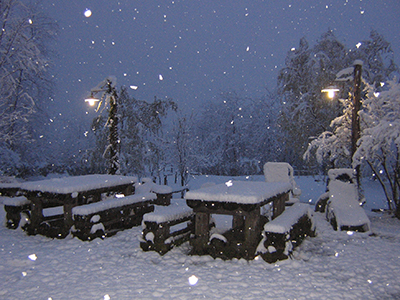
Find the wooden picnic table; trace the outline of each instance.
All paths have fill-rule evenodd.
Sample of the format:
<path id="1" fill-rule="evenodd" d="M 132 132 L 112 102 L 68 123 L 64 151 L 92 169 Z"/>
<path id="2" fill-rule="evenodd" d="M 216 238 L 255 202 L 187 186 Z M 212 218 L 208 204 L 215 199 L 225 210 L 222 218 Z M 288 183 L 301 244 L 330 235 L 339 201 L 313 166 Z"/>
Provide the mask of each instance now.
<path id="1" fill-rule="evenodd" d="M 63 178 L 57 178 L 37 181 L 33 181 L 21 183 L 20 188 L 23 193 L 31 203 L 31 211 L 30 222 L 26 227 L 28 234 L 41 234 L 53 237 L 58 237 L 63 238 L 68 234 L 73 223 L 72 214 L 72 208 L 76 206 L 101 201 L 101 194 L 120 193 L 126 195 L 134 194 L 134 185 L 137 181 L 136 177 L 113 175 L 97 175 L 72 176 Z M 56 216 L 45 216 L 43 210 L 52 207 L 62 207 L 62 212 Z"/>
<path id="2" fill-rule="evenodd" d="M 228 182 L 199 189 L 187 192 L 185 198 L 188 206 L 192 208 L 195 214 L 195 236 L 191 240 L 192 254 L 199 255 L 209 254 L 215 257 L 219 257 L 230 259 L 235 257 L 240 258 L 253 259 L 255 255 L 256 249 L 261 237 L 262 226 L 265 221 L 261 214 L 261 208 L 267 204 L 272 204 L 272 218 L 275 218 L 283 212 L 285 208 L 285 203 L 288 199 L 291 188 L 290 183 L 280 182 L 227 181 Z M 232 215 L 232 230 L 221 235 L 210 235 L 210 214 Z M 212 240 L 212 236 L 217 237 L 215 245 Z"/>

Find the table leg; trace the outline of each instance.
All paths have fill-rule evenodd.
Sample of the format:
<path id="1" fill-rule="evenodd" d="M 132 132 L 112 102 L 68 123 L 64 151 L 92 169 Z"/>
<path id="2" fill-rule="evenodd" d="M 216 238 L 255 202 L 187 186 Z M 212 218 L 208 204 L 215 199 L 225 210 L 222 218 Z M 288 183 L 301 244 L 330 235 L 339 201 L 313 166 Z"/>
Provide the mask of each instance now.
<path id="1" fill-rule="evenodd" d="M 243 248 L 245 252 L 243 256 L 247 259 L 253 259 L 254 257 L 255 251 L 261 237 L 260 219 L 261 217 L 260 211 L 260 207 L 257 208 L 248 212 L 245 217 L 244 236 L 245 234 L 244 248 Z"/>
<path id="2" fill-rule="evenodd" d="M 209 240 L 209 228 L 210 214 L 202 212 L 196 212 L 195 219 L 195 237 L 191 242 L 191 244 L 193 248 L 192 253 L 193 251 L 193 254 L 203 255 L 207 247 Z"/>
<path id="3" fill-rule="evenodd" d="M 39 226 L 43 219 L 43 206 L 41 201 L 32 197 L 30 197 L 31 203 L 31 211 L 30 224 L 28 224 L 26 229 L 28 234 L 37 234 L 37 229 L 38 231 Z"/>

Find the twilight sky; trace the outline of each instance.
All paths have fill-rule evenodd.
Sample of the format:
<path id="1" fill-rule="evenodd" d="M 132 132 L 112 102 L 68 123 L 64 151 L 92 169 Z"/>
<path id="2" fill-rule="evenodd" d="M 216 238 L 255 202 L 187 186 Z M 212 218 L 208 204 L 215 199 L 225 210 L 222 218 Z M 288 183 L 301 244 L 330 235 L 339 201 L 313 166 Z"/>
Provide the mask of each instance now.
<path id="1" fill-rule="evenodd" d="M 90 110 L 83 101 L 91 89 L 109 75 L 116 75 L 118 85 L 137 86 L 137 90 L 131 90 L 130 94 L 139 99 L 151 101 L 156 96 L 160 98 L 172 98 L 183 108 L 200 107 L 205 100 L 216 98 L 220 92 L 234 90 L 245 96 L 260 96 L 267 87 L 272 90 L 276 83 L 277 71 L 283 67 L 286 54 L 292 47 L 297 47 L 301 37 L 305 36 L 311 47 L 327 29 L 332 29 L 339 40 L 349 47 L 353 47 L 360 41 L 368 39 L 371 29 L 376 29 L 392 44 L 397 64 L 400 65 L 400 0 L 394 0 L 253 0 L 176 0 L 172 1 L 140 0 L 54 0 L 42 2 L 43 9 L 59 23 L 60 31 L 55 50 L 58 54 L 53 71 L 57 86 L 55 100 L 61 111 L 84 116 L 85 112 Z M 84 13 L 88 8 L 93 13 L 88 18 Z"/>

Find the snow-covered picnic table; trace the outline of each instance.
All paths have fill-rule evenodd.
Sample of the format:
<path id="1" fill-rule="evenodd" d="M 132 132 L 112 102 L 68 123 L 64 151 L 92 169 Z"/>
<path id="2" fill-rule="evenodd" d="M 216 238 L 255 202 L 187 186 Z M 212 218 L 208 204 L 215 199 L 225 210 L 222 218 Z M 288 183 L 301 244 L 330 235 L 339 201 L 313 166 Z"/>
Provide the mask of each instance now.
<path id="1" fill-rule="evenodd" d="M 100 201 L 102 193 L 120 193 L 126 195 L 134 194 L 134 185 L 137 181 L 136 177 L 113 175 L 106 175 L 97 174 L 93 175 L 74 176 L 21 183 L 20 188 L 31 203 L 31 219 L 26 231 L 30 234 L 42 233 L 46 235 L 50 232 L 51 236 L 57 236 L 62 237 L 68 234 L 73 223 L 72 216 L 72 208 L 76 206 Z M 62 206 L 61 216 L 62 223 L 58 218 L 57 222 L 56 235 L 51 228 L 45 228 L 44 230 L 49 232 L 42 232 L 41 224 L 45 221 L 50 224 L 50 220 L 46 220 L 43 209 Z"/>
<path id="2" fill-rule="evenodd" d="M 191 239 L 192 253 L 201 255 L 205 254 L 218 255 L 218 253 L 209 253 L 213 251 L 210 241 L 210 215 L 215 214 L 232 215 L 232 232 L 234 232 L 234 239 L 232 242 L 223 237 L 220 239 L 227 244 L 223 247 L 231 252 L 227 258 L 236 257 L 243 257 L 247 259 L 254 258 L 256 248 L 261 238 L 262 222 L 261 207 L 272 202 L 273 208 L 273 219 L 281 214 L 285 208 L 285 203 L 288 199 L 288 194 L 291 189 L 291 184 L 283 182 L 229 181 L 225 183 L 206 187 L 200 189 L 187 192 L 185 198 L 189 207 L 193 208 L 195 215 L 195 237 Z"/>

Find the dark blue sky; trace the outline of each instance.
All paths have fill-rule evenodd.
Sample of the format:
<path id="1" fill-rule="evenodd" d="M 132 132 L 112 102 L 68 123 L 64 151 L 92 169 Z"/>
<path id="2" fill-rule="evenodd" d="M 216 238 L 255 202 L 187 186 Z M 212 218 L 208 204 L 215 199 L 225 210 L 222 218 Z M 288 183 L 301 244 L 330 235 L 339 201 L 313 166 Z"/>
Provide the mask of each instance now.
<path id="1" fill-rule="evenodd" d="M 184 0 L 166 1 L 144 0 L 139 1 L 125 0 L 58 0 L 43 2 L 44 10 L 58 22 L 60 31 L 55 51 L 59 53 L 53 70 L 57 86 L 55 101 L 60 111 L 83 116 L 89 110 L 82 101 L 89 91 L 108 75 L 116 75 L 119 85 L 138 85 L 138 90 L 132 90 L 130 94 L 137 98 L 150 101 L 156 96 L 160 98 L 168 97 L 173 99 L 183 108 L 200 107 L 206 100 L 216 98 L 221 91 L 234 90 L 244 95 L 255 96 L 262 94 L 267 86 L 271 90 L 276 84 L 277 71 L 283 67 L 286 54 L 290 49 L 297 46 L 301 37 L 305 36 L 311 45 L 328 29 L 334 30 L 336 36 L 348 47 L 353 47 L 360 41 L 368 39 L 371 28 L 375 29 L 391 42 L 398 65 L 400 52 L 400 0 L 343 0 L 319 1 L 297 0 L 290 1 L 232 0 L 221 1 L 213 0 Z M 84 15 L 86 8 L 93 12 L 89 18 Z"/>

